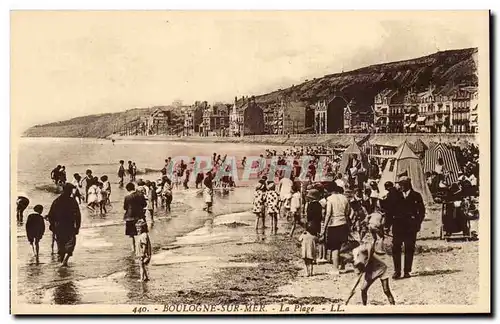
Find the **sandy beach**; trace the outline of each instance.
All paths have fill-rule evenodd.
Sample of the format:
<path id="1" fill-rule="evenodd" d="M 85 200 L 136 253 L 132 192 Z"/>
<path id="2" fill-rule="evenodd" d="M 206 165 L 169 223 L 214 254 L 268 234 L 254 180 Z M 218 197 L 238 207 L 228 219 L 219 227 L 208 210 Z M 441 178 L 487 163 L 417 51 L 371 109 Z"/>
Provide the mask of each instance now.
<path id="1" fill-rule="evenodd" d="M 129 295 L 129 303 L 154 304 L 274 304 L 278 303 L 297 304 L 311 304 L 344 303 L 357 276 L 352 269 L 341 275 L 333 275 L 331 263 L 315 266 L 315 275 L 309 278 L 304 276 L 303 266 L 296 240 L 301 231 L 297 231 L 294 240 L 285 235 L 289 225 L 283 220 L 277 236 L 255 234 L 252 226 L 253 214 L 246 212 L 221 217 L 163 249 L 153 257 L 151 268 L 152 282 L 138 285 L 135 295 Z M 439 210 L 435 207 L 428 211 L 428 216 L 419 235 L 412 279 L 391 280 L 391 287 L 397 304 L 410 305 L 439 304 L 472 305 L 478 301 L 478 242 L 448 242 L 439 240 Z M 387 301 L 380 284 L 374 283 L 369 294 L 369 305 L 386 305 Z M 392 274 L 391 243 L 389 237 L 385 245 L 386 254 L 383 258 Z M 179 276 L 179 285 L 164 284 L 163 276 Z M 361 304 L 359 292 L 351 299 L 351 304 Z M 117 283 L 125 278 L 109 278 Z M 197 241 L 211 244 L 195 245 Z"/>

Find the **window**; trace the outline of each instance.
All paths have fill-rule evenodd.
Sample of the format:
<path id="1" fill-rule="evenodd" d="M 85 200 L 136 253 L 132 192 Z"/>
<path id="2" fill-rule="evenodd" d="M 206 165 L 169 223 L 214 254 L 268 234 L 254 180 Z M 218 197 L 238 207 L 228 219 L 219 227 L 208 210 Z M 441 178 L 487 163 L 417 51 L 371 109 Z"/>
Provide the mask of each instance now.
<path id="1" fill-rule="evenodd" d="M 394 169 L 395 163 L 395 159 L 391 159 L 389 167 L 389 172 L 392 172 Z"/>

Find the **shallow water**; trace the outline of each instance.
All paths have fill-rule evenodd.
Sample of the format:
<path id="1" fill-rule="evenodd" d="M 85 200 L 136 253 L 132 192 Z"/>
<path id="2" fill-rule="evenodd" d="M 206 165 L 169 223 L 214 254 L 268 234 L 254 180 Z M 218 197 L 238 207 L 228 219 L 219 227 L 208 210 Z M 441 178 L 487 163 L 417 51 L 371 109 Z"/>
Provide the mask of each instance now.
<path id="1" fill-rule="evenodd" d="M 114 146 L 110 141 L 85 139 L 25 139 L 20 142 L 18 165 L 18 191 L 27 193 L 31 204 L 25 212 L 25 220 L 35 204 L 44 205 L 44 216 L 48 211 L 51 203 L 58 196 L 50 180 L 50 171 L 58 164 L 66 166 L 68 180 L 75 173 L 84 174 L 86 169 L 92 169 L 95 176 L 108 175 L 112 186 L 111 202 L 113 206 L 106 216 L 92 216 L 86 207 L 82 205 L 82 228 L 78 237 L 74 255 L 70 260 L 70 268 L 60 268 L 50 250 L 51 236 L 47 228 L 40 247 L 40 264 L 35 264 L 23 227 L 17 226 L 17 255 L 18 259 L 17 284 L 18 293 L 26 302 L 63 304 L 120 301 L 126 300 L 132 291 L 138 288 L 133 285 L 114 285 L 115 280 L 137 281 L 138 269 L 131 251 L 131 241 L 124 234 L 122 202 L 126 192 L 118 187 L 116 176 L 119 159 L 135 161 L 139 169 L 151 171 L 137 177 L 154 181 L 160 174 L 153 171 L 161 168 L 166 157 L 179 155 L 190 156 L 200 155 L 209 156 L 215 152 L 234 156 L 240 160 L 243 156 L 258 155 L 268 147 L 254 145 L 224 144 L 222 153 L 220 144 L 147 142 L 116 142 Z M 165 266 L 189 262 L 200 267 L 210 262 L 211 258 L 183 255 L 183 249 L 195 245 L 208 245 L 245 239 L 242 228 L 251 225 L 252 219 L 247 213 L 237 214 L 249 209 L 252 196 L 249 186 L 253 181 L 237 183 L 238 187 L 225 196 L 216 195 L 214 203 L 214 213 L 210 215 L 202 211 L 203 201 L 196 189 L 175 190 L 171 213 L 157 212 L 155 225 L 149 230 L 154 254 L 151 266 L 160 265 Z M 161 249 L 170 245 L 181 247 L 173 251 L 165 251 Z M 176 286 L 182 288 L 183 282 L 176 282 Z M 174 276 L 171 280 L 180 280 Z"/>

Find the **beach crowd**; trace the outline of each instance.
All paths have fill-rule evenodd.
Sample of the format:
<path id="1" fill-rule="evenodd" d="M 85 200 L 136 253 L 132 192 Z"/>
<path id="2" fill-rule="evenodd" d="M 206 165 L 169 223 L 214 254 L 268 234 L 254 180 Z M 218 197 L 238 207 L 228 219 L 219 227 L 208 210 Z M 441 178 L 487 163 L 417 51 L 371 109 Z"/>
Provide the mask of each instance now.
<path id="1" fill-rule="evenodd" d="M 255 169 L 257 184 L 253 194 L 252 211 L 255 215 L 255 231 L 262 235 L 269 227 L 271 235 L 278 235 L 278 223 L 287 223 L 289 230 L 285 233 L 292 240 L 298 240 L 307 276 L 314 275 L 314 264 L 331 263 L 334 274 L 341 275 L 351 263 L 364 277 L 361 292 L 365 304 L 368 289 L 373 282 L 379 279 L 390 303 L 395 303 L 389 287 L 388 266 L 378 257 L 386 253 L 384 242 L 388 236 L 392 237 L 393 280 L 411 277 L 416 240 L 426 213 L 426 207 L 421 193 L 415 189 L 408 174 L 398 174 L 394 181 L 380 182 L 382 171 L 388 165 L 386 160 L 360 152 L 344 154 L 343 150 L 320 146 L 288 148 L 279 153 L 269 149 L 258 157 L 244 157 L 236 163 L 234 159 L 214 152 L 202 167 L 197 156 L 189 160 L 166 158 L 157 181 L 137 179 L 139 171 L 135 162 L 119 160 L 117 174 L 119 189 L 124 187 L 127 192 L 123 202 L 125 233 L 131 240 L 132 251 L 138 255 L 141 282 L 149 280 L 147 268 L 152 256 L 148 226 L 154 226 L 156 211 L 171 212 L 174 190 L 187 190 L 194 179 L 195 188 L 200 190 L 206 212 L 212 213 L 215 190 L 227 195 L 236 187 L 238 169 Z M 63 191 L 53 202 L 45 217 L 42 205 L 36 205 L 26 221 L 27 237 L 37 261 L 39 254 L 39 242 L 44 234 L 46 221 L 52 234 L 52 254 L 56 242 L 59 261 L 66 267 L 74 250 L 81 223 L 80 205 L 85 204 L 93 217 L 104 217 L 112 206 L 110 198 L 112 194 L 111 184 L 107 175 L 95 176 L 89 168 L 83 177 L 75 173 L 71 182 L 67 181 L 65 166 L 58 166 L 51 171 L 51 180 Z M 456 181 L 450 181 L 450 171 L 442 159 L 438 159 L 434 171 L 426 174 L 426 182 L 437 201 L 461 201 L 456 207 L 466 215 L 477 214 L 474 202 L 479 192 L 477 146 L 468 146 L 459 152 L 460 170 Z M 20 194 L 17 201 L 17 223 L 23 225 L 23 213 L 30 203 L 28 197 Z M 404 249 L 404 262 L 401 256 Z"/>

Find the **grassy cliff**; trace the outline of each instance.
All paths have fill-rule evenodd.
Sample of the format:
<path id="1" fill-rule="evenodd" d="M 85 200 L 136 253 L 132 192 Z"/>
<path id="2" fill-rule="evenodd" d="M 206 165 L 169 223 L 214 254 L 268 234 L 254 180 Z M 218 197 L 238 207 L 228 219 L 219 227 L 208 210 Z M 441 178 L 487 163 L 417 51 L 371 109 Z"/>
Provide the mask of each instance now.
<path id="1" fill-rule="evenodd" d="M 256 100 L 263 104 L 276 104 L 281 96 L 289 96 L 312 104 L 319 100 L 328 97 L 332 88 L 339 90 L 348 99 L 355 99 L 358 104 L 366 109 L 373 104 L 373 99 L 376 94 L 386 88 L 406 90 L 412 88 L 418 91 L 424 90 L 431 81 L 438 89 L 449 88 L 460 84 L 477 85 L 476 67 L 474 58 L 477 53 L 476 47 L 467 49 L 451 50 L 438 52 L 427 56 L 409 60 L 374 65 L 347 72 L 326 75 L 288 88 L 257 96 Z M 60 122 L 34 126 L 25 132 L 23 136 L 38 137 L 105 137 L 111 135 L 115 129 L 119 129 L 125 122 L 141 116 L 150 114 L 154 108 L 139 108 L 117 113 L 84 116 Z M 175 122 L 180 125 L 183 119 L 178 115 Z"/>

